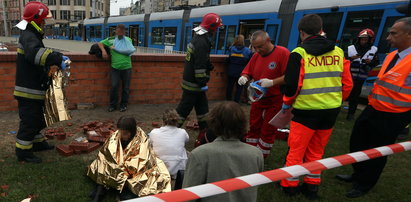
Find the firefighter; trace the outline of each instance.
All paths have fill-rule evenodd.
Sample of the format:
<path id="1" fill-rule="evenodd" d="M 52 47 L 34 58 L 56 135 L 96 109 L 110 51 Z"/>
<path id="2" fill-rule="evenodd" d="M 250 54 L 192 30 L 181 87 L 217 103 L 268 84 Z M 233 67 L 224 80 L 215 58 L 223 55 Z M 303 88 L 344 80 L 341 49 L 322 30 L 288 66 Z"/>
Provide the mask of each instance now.
<path id="1" fill-rule="evenodd" d="M 197 118 L 200 131 L 198 139 L 203 139 L 204 135 L 206 134 L 207 124 L 205 119 L 208 112 L 208 101 L 206 95 L 208 88 L 207 84 L 210 79 L 210 73 L 214 68 L 210 60 L 210 56 L 211 44 L 210 39 L 219 27 L 223 25 L 220 16 L 214 13 L 209 13 L 204 16 L 200 25 L 193 29 L 195 35 L 188 45 L 184 68 L 182 84 L 181 84 L 183 91 L 181 100 L 176 110 L 180 116 L 179 127 L 181 127 L 194 106 Z M 210 139 L 214 139 L 216 137 L 209 137 Z"/>
<path id="2" fill-rule="evenodd" d="M 33 152 L 52 149 L 55 147 L 49 145 L 44 137 L 40 132 L 46 126 L 44 116 L 44 107 L 46 90 L 48 89 L 51 79 L 49 75 L 50 66 L 55 65 L 64 70 L 66 66 L 66 62 L 69 58 L 60 53 L 44 47 L 42 40 L 44 34 L 41 28 L 44 23 L 44 19 L 52 17 L 49 8 L 41 2 L 31 1 L 26 4 L 24 9 L 23 20 L 15 26 L 21 30 L 17 52 L 17 60 L 16 77 L 14 95 L 18 103 L 20 122 L 16 140 L 16 155 L 19 161 L 23 161 L 35 163 L 39 163 L 43 160 L 33 154 Z"/>
<path id="3" fill-rule="evenodd" d="M 352 87 L 352 80 L 349 68 L 349 61 L 344 59 L 344 52 L 331 41 L 320 35 L 322 28 L 322 21 L 321 17 L 315 14 L 310 14 L 303 17 L 298 24 L 298 29 L 300 36 L 302 42 L 300 46 L 293 50 L 289 58 L 285 74 L 284 96 L 282 110 L 285 111 L 293 107 L 292 112 L 294 116 L 290 124 L 290 132 L 288 140 L 289 150 L 286 159 L 286 166 L 292 166 L 321 159 L 330 136 L 338 114 L 340 110 L 342 101 L 348 97 Z M 312 172 L 304 177 L 304 181 L 300 190 L 298 177 L 293 177 L 282 180 L 280 184 L 285 194 L 292 196 L 296 194 L 300 191 L 309 199 L 314 199 L 318 197 L 317 192 L 321 181 L 320 172 Z"/>
<path id="4" fill-rule="evenodd" d="M 253 33 L 251 37 L 251 43 L 256 52 L 252 57 L 250 61 L 242 72 L 238 82 L 239 85 L 245 85 L 250 80 L 258 81 L 263 78 L 270 79 L 274 79 L 274 81 L 278 81 L 282 79 L 284 74 L 290 52 L 285 47 L 273 45 L 268 34 L 265 32 L 260 30 Z M 250 123 L 250 128 L 244 139 L 246 143 L 258 147 L 262 152 L 265 158 L 269 156 L 272 147 L 275 140 L 276 128 L 268 123 L 281 108 L 282 102 L 282 94 L 278 85 L 271 84 L 274 86 L 269 88 L 264 96 L 259 101 L 252 102 L 251 107 L 249 125 Z M 265 83 L 261 83 L 265 88 Z M 277 84 L 281 83 L 273 82 Z"/>
<path id="5" fill-rule="evenodd" d="M 399 49 L 388 54 L 378 75 L 371 93 L 368 98 L 369 103 L 356 120 L 352 132 L 350 140 L 350 152 L 354 152 L 387 145 L 395 143 L 398 135 L 411 121 L 411 21 L 411 16 L 397 20 L 391 28 L 387 39 L 393 48 Z M 336 175 L 337 178 L 344 181 L 348 181 L 353 183 L 353 188 L 345 196 L 352 198 L 359 197 L 367 193 L 377 182 L 384 168 L 387 161 L 387 156 L 375 159 L 353 164 L 353 175 Z"/>
<path id="6" fill-rule="evenodd" d="M 367 79 L 369 70 L 378 65 L 379 63 L 376 54 L 378 50 L 377 46 L 373 46 L 374 39 L 375 37 L 374 32 L 370 29 L 364 29 L 359 33 L 356 41 L 354 45 L 348 46 L 348 57 L 351 62 L 350 68 L 353 81 L 353 88 L 350 95 L 348 99 L 349 103 L 349 108 L 346 120 L 354 120 L 354 115 L 358 105 L 358 101 L 364 81 Z"/>

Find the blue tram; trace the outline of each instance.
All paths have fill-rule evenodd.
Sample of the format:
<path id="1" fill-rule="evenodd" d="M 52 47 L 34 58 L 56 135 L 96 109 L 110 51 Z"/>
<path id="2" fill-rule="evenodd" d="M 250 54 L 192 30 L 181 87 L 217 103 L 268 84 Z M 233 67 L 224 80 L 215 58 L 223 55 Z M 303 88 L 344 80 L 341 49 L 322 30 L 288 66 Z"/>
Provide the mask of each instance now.
<path id="1" fill-rule="evenodd" d="M 404 16 L 395 10 L 396 6 L 409 3 L 406 0 L 304 0 L 267 0 L 260 1 L 191 9 L 158 13 L 123 16 L 114 16 L 103 18 L 85 19 L 83 24 L 85 33 L 83 39 L 94 43 L 112 35 L 114 27 L 120 23 L 125 24 L 127 28 L 127 33 L 133 40 L 134 45 L 157 48 L 165 48 L 184 51 L 193 34 L 191 30 L 200 23 L 203 15 L 210 12 L 218 13 L 222 18 L 224 25 L 213 37 L 212 44 L 212 54 L 225 54 L 228 48 L 237 34 L 243 34 L 247 40 L 254 31 L 262 29 L 267 31 L 275 44 L 284 46 L 291 50 L 299 44 L 299 35 L 297 29 L 298 21 L 306 14 L 317 13 L 324 19 L 324 30 L 329 38 L 336 41 L 339 46 L 345 50 L 361 29 L 368 27 L 374 30 L 376 34 L 375 44 L 379 49 L 382 58 L 390 49 L 386 41 L 387 31 L 394 21 Z"/>

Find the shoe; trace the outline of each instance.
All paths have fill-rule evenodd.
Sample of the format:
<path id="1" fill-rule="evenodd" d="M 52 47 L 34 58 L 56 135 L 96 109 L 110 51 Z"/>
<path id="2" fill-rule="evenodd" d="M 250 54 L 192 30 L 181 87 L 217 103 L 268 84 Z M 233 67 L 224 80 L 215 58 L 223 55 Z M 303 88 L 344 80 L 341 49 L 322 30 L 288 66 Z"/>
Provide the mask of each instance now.
<path id="1" fill-rule="evenodd" d="M 352 189 L 346 193 L 346 197 L 351 198 L 357 198 L 362 196 L 366 194 L 368 192 L 360 189 L 354 189 L 356 188 Z"/>
<path id="2" fill-rule="evenodd" d="M 34 143 L 33 146 L 33 152 L 43 151 L 47 150 L 51 150 L 54 149 L 54 146 L 47 143 L 49 142 L 46 141 L 41 141 L 43 142 Z"/>
<path id="3" fill-rule="evenodd" d="M 300 191 L 299 187 L 285 187 L 281 186 L 282 190 L 284 193 L 286 195 L 290 197 L 294 196 L 300 193 Z"/>
<path id="4" fill-rule="evenodd" d="M 103 185 L 97 185 L 96 187 L 90 195 L 90 198 L 91 196 L 93 202 L 98 202 L 103 200 L 107 191 L 104 187 Z"/>
<path id="5" fill-rule="evenodd" d="M 108 110 L 108 112 L 112 112 L 117 108 L 113 107 L 109 107 Z"/>
<path id="6" fill-rule="evenodd" d="M 353 180 L 353 179 L 352 175 L 338 174 L 334 177 L 337 179 L 341 181 L 348 182 L 352 182 Z"/>
<path id="7" fill-rule="evenodd" d="M 318 193 L 317 195 L 319 189 L 319 185 L 310 184 L 306 183 L 303 183 L 300 189 L 302 194 L 308 199 L 311 200 L 315 200 L 319 199 Z"/>
<path id="8" fill-rule="evenodd" d="M 347 114 L 346 120 L 348 120 L 349 121 L 354 120 L 354 114 Z"/>
<path id="9" fill-rule="evenodd" d="M 125 106 L 123 107 L 121 107 L 119 111 L 121 112 L 125 112 L 127 109 L 127 107 Z"/>
<path id="10" fill-rule="evenodd" d="M 16 149 L 16 153 L 17 159 L 19 162 L 36 163 L 41 163 L 42 161 L 42 159 L 38 157 L 33 154 L 33 150 L 32 149 L 26 150 L 21 149 L 17 148 Z"/>

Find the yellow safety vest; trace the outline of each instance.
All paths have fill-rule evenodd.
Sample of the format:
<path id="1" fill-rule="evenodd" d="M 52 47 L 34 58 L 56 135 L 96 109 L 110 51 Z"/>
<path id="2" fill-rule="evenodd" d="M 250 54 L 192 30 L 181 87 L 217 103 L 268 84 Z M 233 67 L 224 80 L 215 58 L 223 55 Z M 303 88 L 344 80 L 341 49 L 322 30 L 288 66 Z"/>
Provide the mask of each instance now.
<path id="1" fill-rule="evenodd" d="M 342 100 L 342 76 L 344 60 L 344 52 L 338 47 L 331 51 L 319 56 L 315 56 L 307 53 L 304 48 L 299 47 L 291 51 L 300 54 L 302 58 L 301 62 L 302 70 L 304 73 L 301 89 L 293 105 L 294 109 L 309 110 L 333 109 L 341 106 Z"/>

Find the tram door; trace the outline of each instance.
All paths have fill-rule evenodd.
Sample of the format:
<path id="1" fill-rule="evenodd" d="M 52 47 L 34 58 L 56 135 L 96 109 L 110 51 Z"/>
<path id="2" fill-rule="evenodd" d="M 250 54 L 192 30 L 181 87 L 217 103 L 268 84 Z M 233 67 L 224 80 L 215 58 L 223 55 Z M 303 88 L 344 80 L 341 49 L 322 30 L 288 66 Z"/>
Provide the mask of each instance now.
<path id="1" fill-rule="evenodd" d="M 265 20 L 241 20 L 240 22 L 238 35 L 239 34 L 245 35 L 244 36 L 245 40 L 245 45 L 248 46 L 250 45 L 250 40 L 251 36 L 255 31 L 260 30 L 264 30 L 265 24 Z"/>
<path id="2" fill-rule="evenodd" d="M 139 32 L 139 26 L 137 25 L 130 25 L 129 28 L 129 36 L 132 40 L 134 46 L 138 46 L 139 44 L 139 36 L 138 38 Z"/>

